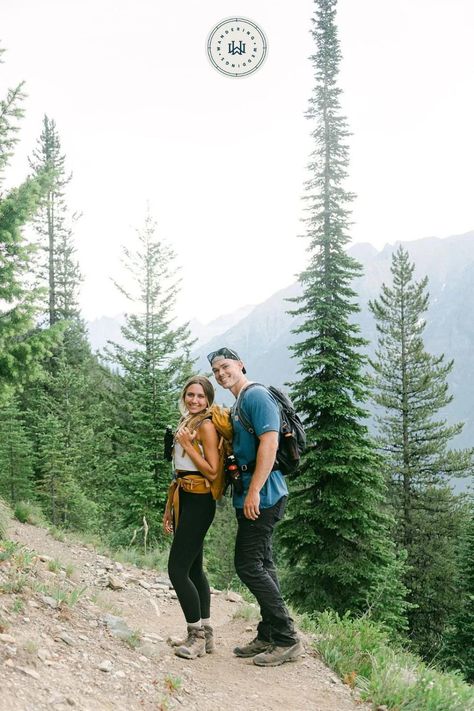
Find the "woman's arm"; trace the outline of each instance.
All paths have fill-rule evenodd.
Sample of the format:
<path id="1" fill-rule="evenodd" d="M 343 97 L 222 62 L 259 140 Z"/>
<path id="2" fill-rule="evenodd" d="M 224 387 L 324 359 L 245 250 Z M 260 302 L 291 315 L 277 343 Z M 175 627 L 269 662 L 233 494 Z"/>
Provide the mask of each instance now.
<path id="1" fill-rule="evenodd" d="M 204 420 L 199 428 L 200 438 L 204 452 L 204 458 L 193 445 L 193 441 L 196 433 L 192 433 L 186 428 L 179 429 L 176 435 L 176 440 L 183 448 L 194 464 L 199 472 L 203 474 L 209 481 L 214 481 L 217 475 L 219 463 L 218 436 L 216 429 L 210 420 Z"/>

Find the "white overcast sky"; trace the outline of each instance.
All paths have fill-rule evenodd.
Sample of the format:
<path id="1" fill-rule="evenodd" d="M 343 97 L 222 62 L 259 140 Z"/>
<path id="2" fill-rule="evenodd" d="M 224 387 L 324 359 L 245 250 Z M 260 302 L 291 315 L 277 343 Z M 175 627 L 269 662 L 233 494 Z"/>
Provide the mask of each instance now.
<path id="1" fill-rule="evenodd" d="M 312 0 L 177 0 L 173 3 L 154 0 L 0 0 L 0 40 L 6 51 L 0 71 L 1 97 L 9 87 L 25 79 L 28 96 L 19 145 L 9 176 L 11 184 L 22 180 L 45 113 L 56 121 L 69 168 L 75 173 L 68 194 L 69 207 L 84 213 L 75 231 L 84 283 L 81 300 L 86 318 L 115 314 L 126 308 L 110 279 L 121 280 L 120 246 L 134 247 L 135 229 L 142 225 L 148 200 L 161 236 L 173 245 L 182 268 L 183 286 L 178 315 L 205 321 L 249 303 L 257 303 L 292 282 L 306 260 L 304 240 L 297 237 L 301 230 L 303 181 L 310 147 L 310 124 L 303 116 L 313 84 L 309 55 L 314 50 L 309 30 L 314 7 Z M 381 247 L 387 242 L 456 234 L 474 229 L 473 184 L 474 0 L 339 0 L 338 23 L 343 56 L 340 79 L 343 107 L 352 132 L 349 188 L 355 192 L 352 239 Z M 237 14 L 257 22 L 267 35 L 269 50 L 265 65 L 253 76 L 235 79 L 223 77 L 211 65 L 206 54 L 206 35 L 220 20 Z"/>

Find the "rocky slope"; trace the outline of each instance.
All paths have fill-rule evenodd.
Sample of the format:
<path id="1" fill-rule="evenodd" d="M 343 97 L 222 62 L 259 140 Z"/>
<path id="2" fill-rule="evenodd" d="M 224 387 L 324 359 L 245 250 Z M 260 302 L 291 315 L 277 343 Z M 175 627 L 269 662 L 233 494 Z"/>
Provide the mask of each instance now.
<path id="1" fill-rule="evenodd" d="M 252 638 L 255 633 L 255 612 L 236 595 L 217 592 L 213 593 L 213 621 L 217 639 L 217 653 L 192 661 L 177 658 L 166 641 L 168 637 L 182 634 L 184 626 L 179 605 L 165 575 L 119 563 L 96 553 L 90 546 L 55 539 L 44 529 L 13 522 L 7 538 L 17 544 L 0 543 L 0 658 L 1 678 L 0 711 L 118 711 L 182 709 L 193 711 L 277 711 L 353 711 L 366 709 L 317 657 L 306 638 L 306 653 L 298 662 L 271 669 L 258 669 L 248 660 L 237 659 L 231 654 L 234 643 Z"/>

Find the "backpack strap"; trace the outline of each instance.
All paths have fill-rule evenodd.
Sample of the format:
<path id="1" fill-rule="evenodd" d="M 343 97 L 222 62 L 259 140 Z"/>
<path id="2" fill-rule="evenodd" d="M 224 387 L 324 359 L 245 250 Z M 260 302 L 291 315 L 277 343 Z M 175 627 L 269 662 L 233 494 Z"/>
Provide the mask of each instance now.
<path id="1" fill-rule="evenodd" d="M 268 391 L 268 388 L 264 385 L 260 383 L 256 382 L 252 382 L 242 390 L 239 393 L 238 397 L 234 406 L 235 410 L 234 411 L 238 418 L 241 423 L 248 433 L 256 436 L 255 432 L 250 423 L 245 417 L 243 413 L 241 402 L 245 394 L 249 390 L 253 387 L 258 386 L 262 387 Z"/>

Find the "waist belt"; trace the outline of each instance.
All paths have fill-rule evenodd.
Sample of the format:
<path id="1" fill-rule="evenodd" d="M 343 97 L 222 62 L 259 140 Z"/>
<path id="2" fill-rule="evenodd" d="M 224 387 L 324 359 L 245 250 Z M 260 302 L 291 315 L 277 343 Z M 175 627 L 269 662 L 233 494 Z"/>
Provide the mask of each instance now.
<path id="1" fill-rule="evenodd" d="M 211 489 L 210 482 L 203 476 L 199 474 L 189 474 L 184 476 L 182 475 L 175 479 L 171 482 L 168 490 L 167 507 L 173 512 L 175 531 L 177 527 L 179 519 L 179 490 L 180 488 L 187 492 L 195 494 L 207 494 L 211 493 Z"/>

